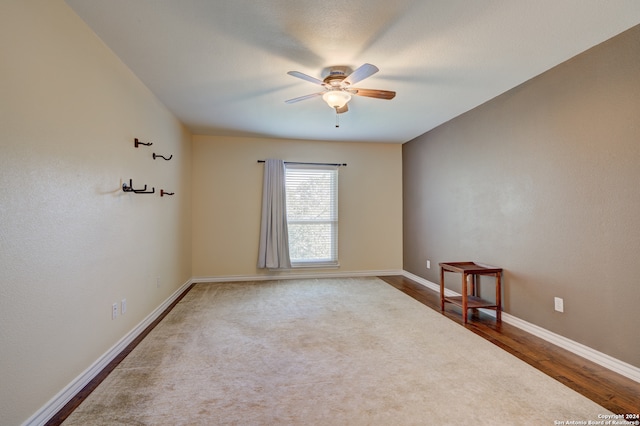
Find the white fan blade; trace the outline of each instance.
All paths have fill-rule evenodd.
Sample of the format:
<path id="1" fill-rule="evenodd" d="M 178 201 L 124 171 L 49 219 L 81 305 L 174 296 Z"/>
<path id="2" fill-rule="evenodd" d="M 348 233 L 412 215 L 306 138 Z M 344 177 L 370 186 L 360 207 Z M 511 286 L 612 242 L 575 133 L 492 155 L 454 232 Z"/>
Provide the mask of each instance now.
<path id="1" fill-rule="evenodd" d="M 352 72 L 349 76 L 344 79 L 344 83 L 348 85 L 352 85 L 374 74 L 380 70 L 377 67 L 371 64 L 366 63 L 361 66 Z"/>
<path id="2" fill-rule="evenodd" d="M 299 97 L 287 100 L 284 102 L 289 104 L 298 102 L 304 100 L 312 98 L 319 96 L 320 96 L 325 92 L 317 92 L 319 93 L 315 93 Z"/>
<path id="3" fill-rule="evenodd" d="M 318 79 L 297 71 L 289 71 L 287 74 L 310 82 L 316 84 L 320 85 L 324 85 L 324 82 Z"/>

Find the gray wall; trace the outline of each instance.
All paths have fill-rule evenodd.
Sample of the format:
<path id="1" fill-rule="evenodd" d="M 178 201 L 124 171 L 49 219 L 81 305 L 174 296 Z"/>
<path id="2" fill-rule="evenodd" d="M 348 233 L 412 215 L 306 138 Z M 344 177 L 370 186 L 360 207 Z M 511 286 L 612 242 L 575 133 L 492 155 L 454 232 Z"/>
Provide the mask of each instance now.
<path id="1" fill-rule="evenodd" d="M 639 326 L 640 286 L 638 275 L 640 263 L 640 26 L 637 26 L 451 121 L 403 145 L 404 267 L 407 271 L 438 283 L 438 262 L 472 260 L 504 267 L 504 311 L 640 368 Z M 554 312 L 553 296 L 564 298 L 564 313 Z M 451 273 L 446 286 L 459 292 L 459 278 Z M 493 287 L 487 283 L 482 290 L 489 294 Z M 431 269 L 426 268 L 426 259 L 431 260 Z"/>

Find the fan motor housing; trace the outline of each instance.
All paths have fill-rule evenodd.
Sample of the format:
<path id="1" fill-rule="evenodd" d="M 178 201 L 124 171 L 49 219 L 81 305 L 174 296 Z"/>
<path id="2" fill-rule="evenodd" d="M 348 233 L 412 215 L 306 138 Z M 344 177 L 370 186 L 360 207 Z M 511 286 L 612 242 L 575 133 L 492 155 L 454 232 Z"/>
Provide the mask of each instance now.
<path id="1" fill-rule="evenodd" d="M 350 74 L 353 72 L 352 68 L 348 66 L 332 66 L 324 69 L 321 74 L 323 78 L 323 82 L 334 87 L 339 87 L 341 82 Z"/>

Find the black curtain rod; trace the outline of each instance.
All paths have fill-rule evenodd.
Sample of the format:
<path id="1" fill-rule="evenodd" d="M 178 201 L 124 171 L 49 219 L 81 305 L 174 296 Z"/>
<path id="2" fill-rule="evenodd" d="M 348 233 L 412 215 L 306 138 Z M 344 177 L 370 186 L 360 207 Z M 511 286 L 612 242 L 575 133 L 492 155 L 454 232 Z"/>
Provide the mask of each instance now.
<path id="1" fill-rule="evenodd" d="M 291 162 L 285 161 L 285 164 L 290 164 L 309 165 L 313 165 L 334 166 L 339 166 L 337 167 L 343 166 L 347 166 L 347 164 L 345 163 L 319 163 L 299 162 Z M 257 160 L 258 163 L 265 163 L 265 160 Z"/>

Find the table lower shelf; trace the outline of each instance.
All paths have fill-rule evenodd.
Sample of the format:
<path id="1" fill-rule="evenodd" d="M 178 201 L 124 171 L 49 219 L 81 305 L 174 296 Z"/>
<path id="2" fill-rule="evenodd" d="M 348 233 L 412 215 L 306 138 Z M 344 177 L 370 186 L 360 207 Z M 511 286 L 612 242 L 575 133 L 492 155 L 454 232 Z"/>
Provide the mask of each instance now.
<path id="1" fill-rule="evenodd" d="M 467 296 L 467 309 L 488 308 L 492 308 L 496 309 L 498 308 L 497 304 L 488 301 L 478 297 L 474 296 Z M 444 301 L 451 303 L 458 306 L 463 307 L 462 296 L 455 296 L 453 297 L 444 297 Z"/>

